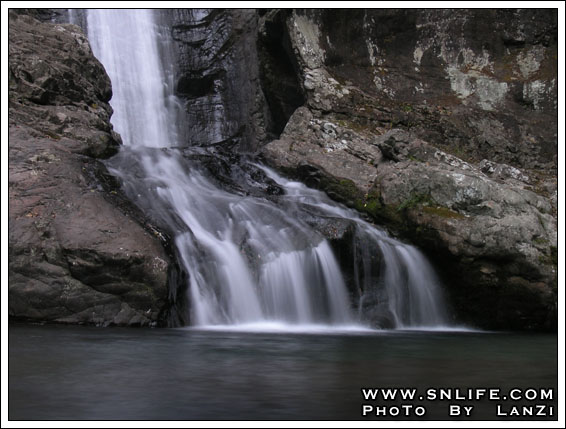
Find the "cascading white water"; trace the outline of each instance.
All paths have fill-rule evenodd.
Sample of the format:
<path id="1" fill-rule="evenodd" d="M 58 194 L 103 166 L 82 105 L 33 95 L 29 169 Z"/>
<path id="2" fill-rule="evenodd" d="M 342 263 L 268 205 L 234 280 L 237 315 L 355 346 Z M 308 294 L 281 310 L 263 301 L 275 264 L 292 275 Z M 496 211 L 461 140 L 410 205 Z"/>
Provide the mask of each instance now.
<path id="1" fill-rule="evenodd" d="M 88 10 L 87 17 L 89 37 L 95 54 L 104 65 L 113 83 L 114 128 L 122 135 L 125 146 L 120 153 L 127 154 L 127 163 L 114 166 L 111 171 L 122 179 L 124 189 L 131 199 L 169 225 L 175 232 L 175 243 L 180 259 L 189 275 L 192 325 L 245 324 L 270 321 L 303 325 L 309 324 L 345 325 L 354 323 L 349 297 L 342 274 L 328 242 L 306 223 L 265 198 L 245 196 L 218 188 L 200 170 L 199 166 L 184 159 L 177 136 L 171 110 L 172 92 L 160 63 L 159 51 L 164 48 L 151 10 Z M 358 236 L 377 244 L 382 255 L 382 299 L 395 327 L 446 324 L 440 292 L 431 267 L 416 249 L 392 239 L 359 218 L 356 213 L 335 204 L 323 194 L 295 182 L 289 182 L 266 168 L 265 173 L 282 187 L 290 204 L 310 204 L 327 216 L 350 219 L 355 222 Z M 362 258 L 361 264 L 370 265 L 369 258 Z M 370 290 L 372 285 L 365 285 L 364 290 Z"/>
<path id="2" fill-rule="evenodd" d="M 330 248 L 306 226 L 288 217 L 283 211 L 272 204 L 259 199 L 231 194 L 216 187 L 197 171 L 186 173 L 175 152 L 153 151 L 142 156 L 147 182 L 155 186 L 157 196 L 169 207 L 173 207 L 185 230 L 176 235 L 175 242 L 190 277 L 190 292 L 193 305 L 192 321 L 198 325 L 241 323 L 275 320 L 299 323 L 328 322 L 344 324 L 351 321 L 345 287 Z"/>
<path id="3" fill-rule="evenodd" d="M 324 193 L 308 188 L 303 183 L 289 181 L 266 167 L 262 167 L 268 176 L 284 188 L 288 196 L 298 203 L 316 208 L 321 213 L 331 217 L 349 219 L 355 222 L 357 236 L 362 243 L 375 243 L 381 252 L 382 260 L 379 270 L 383 289 L 384 310 L 391 319 L 391 324 L 397 328 L 448 326 L 448 317 L 445 310 L 446 306 L 438 279 L 433 268 L 422 253 L 415 247 L 401 242 L 390 237 L 383 231 L 376 228 L 359 217 L 355 211 L 338 205 L 328 198 Z M 355 261 L 363 266 L 366 277 L 371 268 L 371 254 L 362 252 L 361 261 Z M 366 283 L 361 289 L 365 291 L 372 290 L 372 285 Z"/>
<path id="4" fill-rule="evenodd" d="M 105 66 L 113 84 L 114 95 L 111 103 L 115 111 L 112 122 L 126 144 L 132 147 L 132 157 L 138 157 L 143 168 L 143 182 L 155 190 L 156 203 L 174 210 L 184 230 L 178 231 L 175 242 L 185 267 L 189 273 L 193 323 L 198 325 L 246 323 L 272 320 L 296 323 L 323 323 L 343 324 L 352 322 L 345 285 L 329 246 L 304 225 L 287 218 L 286 214 L 273 205 L 258 199 L 241 197 L 218 189 L 197 171 L 187 173 L 179 161 L 180 154 L 174 150 L 148 150 L 147 147 L 174 147 L 178 144 L 169 130 L 175 124 L 167 118 L 166 97 L 158 53 L 156 24 L 150 10 L 91 10 L 87 14 L 89 36 L 95 54 Z M 127 170 L 115 171 L 126 183 L 129 179 Z"/>
<path id="5" fill-rule="evenodd" d="M 114 110 L 112 122 L 116 130 L 121 134 L 124 144 L 148 147 L 170 147 L 175 140 L 171 119 L 168 115 L 167 101 L 164 91 L 165 76 L 160 63 L 156 34 L 157 30 L 152 10 L 135 9 L 131 10 L 96 9 L 87 11 L 88 34 L 94 53 L 102 63 L 111 79 L 114 95 L 110 103 Z"/>

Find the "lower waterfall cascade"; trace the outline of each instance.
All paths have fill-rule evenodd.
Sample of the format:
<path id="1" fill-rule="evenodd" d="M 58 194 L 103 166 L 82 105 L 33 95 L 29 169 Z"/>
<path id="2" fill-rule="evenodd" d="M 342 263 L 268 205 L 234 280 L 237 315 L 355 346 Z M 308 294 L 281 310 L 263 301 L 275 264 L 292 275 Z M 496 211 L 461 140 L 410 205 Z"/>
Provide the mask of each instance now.
<path id="1" fill-rule="evenodd" d="M 110 171 L 119 178 L 126 195 L 149 216 L 172 231 L 179 261 L 188 275 L 187 298 L 190 303 L 190 324 L 197 326 L 219 326 L 261 323 L 279 323 L 300 326 L 314 325 L 337 326 L 359 325 L 368 319 L 368 310 L 379 327 L 408 328 L 449 326 L 448 317 L 440 283 L 431 265 L 417 248 L 394 239 L 384 231 L 362 219 L 355 211 L 335 203 L 323 193 L 286 179 L 270 169 L 242 156 L 241 165 L 230 166 L 250 182 L 240 189 L 221 187 L 203 161 L 212 162 L 216 149 L 185 147 L 175 125 L 179 120 L 181 102 L 174 95 L 174 79 L 163 65 L 162 56 L 170 44 L 166 32 L 158 25 L 154 10 L 96 9 L 86 11 L 88 35 L 94 53 L 105 67 L 113 85 L 113 127 L 122 136 L 123 144 L 120 153 L 107 162 Z M 307 219 L 315 215 L 326 221 L 336 219 L 350 223 L 355 243 L 352 262 L 353 280 L 347 282 L 330 243 Z M 266 191 L 270 187 L 277 192 Z"/>

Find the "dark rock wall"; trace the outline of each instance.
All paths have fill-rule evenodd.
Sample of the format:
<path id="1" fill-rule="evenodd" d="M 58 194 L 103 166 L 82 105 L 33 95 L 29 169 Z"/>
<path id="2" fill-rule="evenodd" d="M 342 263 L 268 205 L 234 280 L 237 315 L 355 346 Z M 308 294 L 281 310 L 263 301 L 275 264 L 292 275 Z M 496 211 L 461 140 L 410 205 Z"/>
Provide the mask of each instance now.
<path id="1" fill-rule="evenodd" d="M 154 325 L 163 322 L 167 303 L 167 282 L 169 258 L 149 225 L 142 226 L 139 221 L 144 218 L 123 200 L 118 189 L 105 186 L 111 179 L 99 159 L 108 158 L 117 152 L 120 139 L 108 121 L 113 109 L 107 104 L 112 94 L 110 81 L 102 66 L 93 56 L 88 41 L 79 28 L 73 25 L 43 23 L 26 14 L 9 11 L 9 18 L 9 261 L 9 316 L 20 319 L 72 323 L 127 325 Z"/>
<path id="2" fill-rule="evenodd" d="M 300 70 L 292 50 L 291 42 L 286 27 L 288 12 L 275 10 L 273 11 L 262 11 L 261 15 L 258 41 L 257 46 L 259 58 L 261 84 L 271 115 L 272 121 L 268 130 L 270 137 L 277 137 L 281 134 L 289 119 L 296 109 L 304 104 L 306 100 L 305 95 L 299 80 Z"/>
<path id="3" fill-rule="evenodd" d="M 176 93 L 183 101 L 187 116 L 184 133 L 187 144 L 207 146 L 221 143 L 232 146 L 241 151 L 255 151 L 267 138 L 266 132 L 270 129 L 270 118 L 259 82 L 259 72 L 256 47 L 257 31 L 257 13 L 253 10 L 180 9 L 161 11 L 161 20 L 170 30 L 176 56 L 175 60 L 178 73 L 176 84 Z"/>

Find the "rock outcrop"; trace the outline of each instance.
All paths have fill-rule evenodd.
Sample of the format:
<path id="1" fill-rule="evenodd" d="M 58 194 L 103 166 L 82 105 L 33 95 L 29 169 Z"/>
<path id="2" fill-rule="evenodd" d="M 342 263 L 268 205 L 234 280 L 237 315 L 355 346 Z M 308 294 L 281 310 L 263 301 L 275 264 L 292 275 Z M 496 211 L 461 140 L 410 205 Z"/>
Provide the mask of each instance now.
<path id="1" fill-rule="evenodd" d="M 179 126 L 188 146 L 230 145 L 240 151 L 253 151 L 267 141 L 272 127 L 267 105 L 260 86 L 256 44 L 258 18 L 255 10 L 235 9 L 172 9 L 159 12 L 165 30 L 170 32 L 174 53 L 170 61 L 176 68 L 176 92 L 184 104 L 186 118 Z"/>
<path id="2" fill-rule="evenodd" d="M 385 10 L 312 10 L 304 11 L 270 11 L 260 19 L 260 35 L 272 28 L 283 29 L 279 51 L 285 53 L 296 74 L 299 89 L 307 101 L 291 116 L 280 137 L 262 148 L 263 158 L 273 166 L 327 192 L 331 197 L 365 213 L 369 218 L 418 245 L 432 258 L 443 278 L 459 319 L 485 328 L 510 329 L 556 329 L 557 259 L 556 183 L 557 153 L 557 67 L 557 16 L 552 10 L 509 11 Z M 290 104 L 276 92 L 265 95 L 284 105 Z M 261 64 L 269 64 L 273 59 L 260 57 Z"/>
<path id="3" fill-rule="evenodd" d="M 154 236 L 150 226 L 143 227 L 135 210 L 126 203 L 116 204 L 120 199 L 119 190 L 106 191 L 100 178 L 108 175 L 100 160 L 117 153 L 121 138 L 113 131 L 109 121 L 112 110 L 108 103 L 112 93 L 110 81 L 102 66 L 93 56 L 88 41 L 80 29 L 74 25 L 42 23 L 29 15 L 9 12 L 9 315 L 14 318 L 28 320 L 109 325 L 153 325 L 161 323 L 168 302 L 167 282 L 169 259 L 159 239 Z"/>

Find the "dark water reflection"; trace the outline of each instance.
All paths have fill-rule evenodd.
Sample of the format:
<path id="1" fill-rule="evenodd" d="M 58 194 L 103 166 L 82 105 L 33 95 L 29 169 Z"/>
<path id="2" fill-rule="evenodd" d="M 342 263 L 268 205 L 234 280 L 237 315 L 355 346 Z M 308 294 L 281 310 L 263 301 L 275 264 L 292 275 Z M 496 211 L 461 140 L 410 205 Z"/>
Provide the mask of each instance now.
<path id="1" fill-rule="evenodd" d="M 302 334 L 226 332 L 173 329 L 168 330 L 12 325 L 9 329 L 9 419 L 146 420 L 352 420 L 361 419 L 362 387 L 417 387 L 422 394 L 428 387 L 496 387 L 504 390 L 515 387 L 557 388 L 557 337 L 550 335 L 525 335 L 500 333 L 395 332 L 367 334 Z M 412 404 L 426 406 L 426 419 L 447 419 L 449 402 L 417 402 Z M 495 403 L 484 400 L 470 404 L 475 405 L 472 419 L 497 419 Z M 556 405 L 556 390 L 554 401 L 543 403 Z"/>

